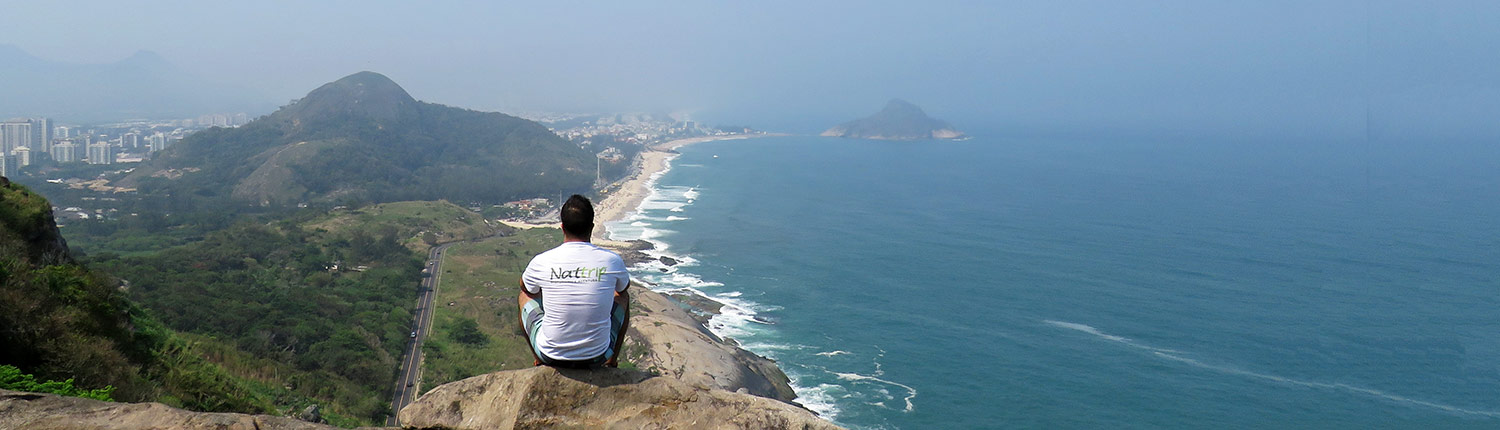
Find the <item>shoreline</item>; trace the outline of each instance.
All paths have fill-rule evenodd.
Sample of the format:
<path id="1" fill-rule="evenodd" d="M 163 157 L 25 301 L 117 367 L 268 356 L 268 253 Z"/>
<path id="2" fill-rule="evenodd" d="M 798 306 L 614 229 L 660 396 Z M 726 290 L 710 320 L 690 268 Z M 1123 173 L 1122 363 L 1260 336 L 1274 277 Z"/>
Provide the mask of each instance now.
<path id="1" fill-rule="evenodd" d="M 645 344 L 650 354 L 634 358 L 647 367 L 695 383 L 735 390 L 782 401 L 810 411 L 808 407 L 796 401 L 798 394 L 790 379 L 775 361 L 743 348 L 737 341 L 721 337 L 710 329 L 708 321 L 720 313 L 725 304 L 706 296 L 690 292 L 671 293 L 659 292 L 647 287 L 641 296 L 640 322 L 631 324 L 635 333 L 628 337 L 636 344 Z M 631 254 L 653 261 L 657 259 L 643 255 L 640 241 L 624 242 L 608 239 L 605 224 L 624 219 L 637 211 L 652 191 L 653 179 L 670 170 L 670 160 L 677 157 L 676 149 L 696 143 L 789 135 L 780 133 L 758 133 L 721 136 L 708 136 L 675 140 L 649 146 L 638 155 L 632 176 L 607 187 L 614 189 L 602 195 L 596 204 L 594 242 L 627 256 Z M 651 348 L 650 345 L 660 343 L 668 348 Z M 636 261 L 628 264 L 633 267 L 642 262 Z"/>
<path id="2" fill-rule="evenodd" d="M 595 224 L 594 237 L 600 240 L 608 240 L 608 230 L 604 225 L 609 222 L 620 221 L 638 210 L 639 206 L 651 193 L 650 184 L 652 177 L 669 170 L 669 161 L 676 157 L 675 149 L 692 144 L 713 141 L 740 140 L 764 137 L 787 136 L 780 133 L 757 133 L 698 137 L 679 139 L 648 146 L 638 156 L 633 167 L 634 173 L 629 177 L 610 185 L 605 189 L 614 188 L 602 194 L 595 206 Z"/>

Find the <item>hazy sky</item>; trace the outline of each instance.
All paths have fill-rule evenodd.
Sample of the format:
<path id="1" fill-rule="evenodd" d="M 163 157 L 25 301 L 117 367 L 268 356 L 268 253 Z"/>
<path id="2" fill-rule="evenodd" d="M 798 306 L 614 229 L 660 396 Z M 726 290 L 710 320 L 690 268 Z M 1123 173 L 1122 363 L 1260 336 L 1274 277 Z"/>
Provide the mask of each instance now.
<path id="1" fill-rule="evenodd" d="M 1274 1 L 1235 2 L 1193 1 L 942 2 L 536 2 L 532 3 L 368 1 L 229 2 L 15 2 L 6 5 L 0 40 L 51 60 L 88 63 L 113 62 L 147 49 L 196 74 L 252 88 L 279 102 L 297 98 L 318 85 L 363 69 L 387 74 L 419 99 L 481 110 L 693 110 L 704 120 L 790 128 L 818 128 L 873 112 L 892 96 L 907 99 L 964 128 L 1052 131 L 1107 130 L 1345 136 L 1365 134 L 1368 109 L 1372 132 L 1484 137 L 1500 135 L 1500 2 Z"/>

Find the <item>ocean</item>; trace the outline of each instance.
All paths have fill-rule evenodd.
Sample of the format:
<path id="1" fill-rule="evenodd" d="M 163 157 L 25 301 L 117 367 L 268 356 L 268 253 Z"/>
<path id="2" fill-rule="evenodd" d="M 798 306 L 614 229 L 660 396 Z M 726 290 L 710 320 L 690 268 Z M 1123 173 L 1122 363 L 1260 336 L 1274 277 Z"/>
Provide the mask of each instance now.
<path id="1" fill-rule="evenodd" d="M 691 144 L 652 185 L 654 191 L 634 216 L 610 225 L 612 239 L 645 239 L 684 263 L 670 267 L 653 262 L 632 271 L 659 290 L 689 290 L 728 304 L 710 328 L 775 361 L 793 380 L 802 404 L 839 424 L 858 429 L 1081 428 L 1085 429 L 1500 428 L 1500 146 L 1489 144 L 1394 144 L 1192 139 L 1059 139 L 984 137 L 958 142 L 890 142 L 808 137 L 779 137 Z"/>

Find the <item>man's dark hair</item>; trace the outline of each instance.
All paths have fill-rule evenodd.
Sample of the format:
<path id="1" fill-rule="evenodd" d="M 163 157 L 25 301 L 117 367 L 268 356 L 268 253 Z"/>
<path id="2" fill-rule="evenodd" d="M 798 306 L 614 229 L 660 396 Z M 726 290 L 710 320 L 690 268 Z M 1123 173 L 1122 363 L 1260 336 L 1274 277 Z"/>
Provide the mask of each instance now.
<path id="1" fill-rule="evenodd" d="M 583 195 L 573 194 L 562 206 L 560 216 L 564 232 L 575 238 L 587 240 L 591 238 L 593 227 L 594 211 L 591 202 Z"/>

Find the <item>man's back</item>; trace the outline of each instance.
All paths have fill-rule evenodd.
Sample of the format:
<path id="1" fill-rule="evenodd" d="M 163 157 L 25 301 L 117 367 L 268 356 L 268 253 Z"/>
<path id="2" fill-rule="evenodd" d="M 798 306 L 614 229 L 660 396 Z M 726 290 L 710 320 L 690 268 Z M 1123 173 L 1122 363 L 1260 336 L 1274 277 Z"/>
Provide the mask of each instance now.
<path id="1" fill-rule="evenodd" d="M 533 294 L 541 294 L 545 309 L 536 338 L 536 349 L 548 357 L 559 360 L 586 360 L 598 357 L 610 348 L 611 308 L 616 292 L 625 290 L 629 283 L 629 277 L 622 259 L 616 254 L 587 242 L 574 242 L 570 241 L 537 256 L 531 261 L 523 275 L 524 289 Z"/>

